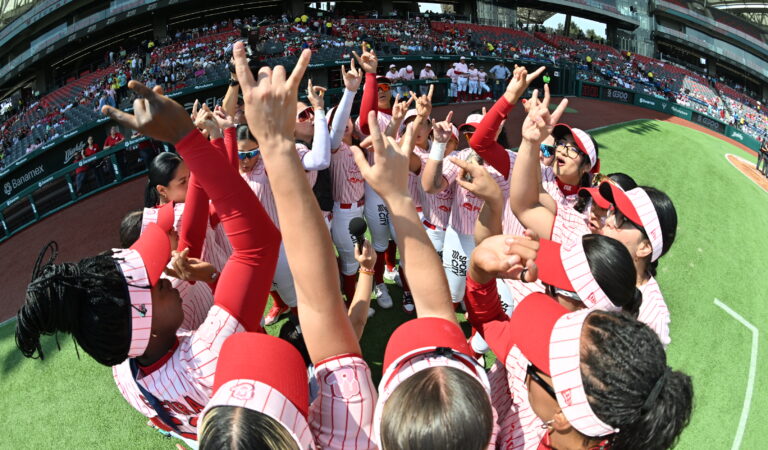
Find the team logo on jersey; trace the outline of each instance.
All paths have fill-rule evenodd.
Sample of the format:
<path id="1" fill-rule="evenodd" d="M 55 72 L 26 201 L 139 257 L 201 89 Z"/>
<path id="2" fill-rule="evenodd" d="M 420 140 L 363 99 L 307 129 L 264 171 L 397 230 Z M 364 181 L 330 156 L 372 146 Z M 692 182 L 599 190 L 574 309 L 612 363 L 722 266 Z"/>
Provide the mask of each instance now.
<path id="1" fill-rule="evenodd" d="M 475 212 L 479 211 L 482 209 L 478 206 L 476 206 L 469 202 L 466 202 L 462 204 L 462 207 L 468 210 L 468 211 Z"/>
<path id="2" fill-rule="evenodd" d="M 253 383 L 249 382 L 242 382 L 244 383 L 239 383 L 231 388 L 231 396 L 239 400 L 246 401 L 251 399 L 255 395 Z"/>
<path id="3" fill-rule="evenodd" d="M 438 209 L 445 212 L 449 212 L 450 211 L 450 207 L 442 205 L 438 206 Z"/>
<path id="4" fill-rule="evenodd" d="M 596 302 L 595 293 L 593 292 L 592 294 L 591 292 L 587 298 L 587 302 L 590 304 L 594 305 Z"/>
<path id="5" fill-rule="evenodd" d="M 571 389 L 567 389 L 565 390 L 560 392 L 561 395 L 566 405 L 571 406 L 572 402 Z"/>
<path id="6" fill-rule="evenodd" d="M 325 376 L 325 383 L 332 387 L 334 397 L 347 399 L 360 394 L 360 387 L 354 369 L 346 367 L 332 372 Z"/>
<path id="7" fill-rule="evenodd" d="M 364 183 L 365 181 L 363 178 L 349 177 L 348 180 L 351 183 Z"/>

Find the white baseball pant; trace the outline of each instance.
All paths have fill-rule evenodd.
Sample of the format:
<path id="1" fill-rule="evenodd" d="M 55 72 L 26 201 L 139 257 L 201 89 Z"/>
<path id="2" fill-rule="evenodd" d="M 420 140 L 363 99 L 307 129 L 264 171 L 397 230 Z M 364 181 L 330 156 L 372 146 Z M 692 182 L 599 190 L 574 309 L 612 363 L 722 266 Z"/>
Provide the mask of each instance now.
<path id="1" fill-rule="evenodd" d="M 349 224 L 352 219 L 356 218 L 363 217 L 363 213 L 364 207 L 355 205 L 350 208 L 341 208 L 340 202 L 334 202 L 333 215 L 333 219 L 331 225 L 331 233 L 340 261 L 340 267 L 342 275 L 352 275 L 356 273 L 359 267 L 359 263 L 355 260 L 354 253 L 354 245 L 349 230 Z"/>
<path id="2" fill-rule="evenodd" d="M 464 77 L 459 77 L 458 82 L 457 88 L 458 92 L 467 92 L 468 78 Z"/>
<path id="3" fill-rule="evenodd" d="M 446 232 L 446 230 L 435 226 L 430 224 L 426 221 L 423 221 L 427 235 L 438 253 L 442 253 L 443 249 Z"/>
<path id="4" fill-rule="evenodd" d="M 491 88 L 485 83 L 487 82 L 482 82 L 479 84 L 480 90 L 487 92 L 491 92 Z"/>
<path id="5" fill-rule="evenodd" d="M 450 83 L 448 91 L 448 95 L 450 98 L 454 98 L 457 97 L 457 83 L 452 83 L 454 82 Z"/>
<path id="6" fill-rule="evenodd" d="M 371 235 L 374 251 L 379 252 L 383 252 L 388 248 L 389 240 L 395 237 L 394 228 L 389 219 L 389 212 L 383 200 L 375 191 L 366 184 L 365 189 L 365 196 L 364 215 Z"/>
<path id="7" fill-rule="evenodd" d="M 479 85 L 477 80 L 469 80 L 468 83 L 468 93 L 471 94 L 479 94 Z"/>
<path id="8" fill-rule="evenodd" d="M 297 295 L 296 295 L 294 283 L 283 244 L 281 243 L 277 264 L 273 281 L 273 289 L 277 291 L 287 306 L 294 308 L 297 306 Z"/>

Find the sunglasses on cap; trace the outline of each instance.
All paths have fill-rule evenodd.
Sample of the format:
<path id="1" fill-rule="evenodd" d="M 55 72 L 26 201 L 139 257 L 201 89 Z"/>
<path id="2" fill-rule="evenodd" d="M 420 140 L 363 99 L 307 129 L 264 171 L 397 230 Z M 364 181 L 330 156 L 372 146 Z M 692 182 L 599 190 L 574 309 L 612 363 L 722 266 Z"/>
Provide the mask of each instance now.
<path id="1" fill-rule="evenodd" d="M 378 84 L 377 86 L 379 91 L 386 92 L 388 92 L 390 89 L 390 85 L 388 84 Z"/>
<path id="2" fill-rule="evenodd" d="M 546 391 L 553 399 L 557 400 L 556 394 L 554 388 L 543 379 L 539 374 L 539 372 L 544 373 L 533 365 L 534 364 L 529 364 L 527 368 L 527 374 L 530 378 L 533 381 Z"/>
<path id="3" fill-rule="evenodd" d="M 257 148 L 252 150 L 243 152 L 238 152 L 238 156 L 239 160 L 251 159 L 252 158 L 259 155 L 261 151 Z"/>
<path id="4" fill-rule="evenodd" d="M 297 115 L 297 120 L 300 122 L 305 122 L 313 119 L 314 117 L 314 112 L 312 107 L 307 107 L 299 113 Z"/>
<path id="5" fill-rule="evenodd" d="M 540 149 L 543 155 L 543 156 L 548 158 L 553 156 L 556 150 L 556 146 L 549 145 L 545 144 L 540 144 Z"/>

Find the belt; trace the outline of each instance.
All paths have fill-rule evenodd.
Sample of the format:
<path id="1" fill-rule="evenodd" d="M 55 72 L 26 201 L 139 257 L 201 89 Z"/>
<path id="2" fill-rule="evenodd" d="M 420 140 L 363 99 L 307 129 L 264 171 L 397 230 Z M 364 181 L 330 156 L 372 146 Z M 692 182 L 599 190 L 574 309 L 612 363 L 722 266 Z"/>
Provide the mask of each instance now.
<path id="1" fill-rule="evenodd" d="M 359 202 L 355 203 L 340 203 L 339 206 L 340 209 L 351 209 L 355 207 L 363 207 L 365 202 L 362 198 Z"/>
<path id="2" fill-rule="evenodd" d="M 445 229 L 432 224 L 426 220 L 423 220 L 423 225 L 430 229 L 435 230 L 441 229 L 439 230 L 444 231 L 445 231 Z"/>

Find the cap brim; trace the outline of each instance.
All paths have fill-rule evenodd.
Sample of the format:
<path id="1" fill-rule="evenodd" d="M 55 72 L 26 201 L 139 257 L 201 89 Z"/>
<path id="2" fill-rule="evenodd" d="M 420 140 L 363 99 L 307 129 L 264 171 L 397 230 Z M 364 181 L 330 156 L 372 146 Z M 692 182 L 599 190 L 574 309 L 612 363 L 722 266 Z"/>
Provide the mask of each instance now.
<path id="1" fill-rule="evenodd" d="M 145 228 L 140 237 L 130 248 L 137 251 L 141 257 L 146 270 L 150 285 L 155 286 L 157 282 L 162 274 L 170 259 L 171 248 L 168 233 L 155 223 L 150 223 Z"/>
<path id="2" fill-rule="evenodd" d="M 600 194 L 599 188 L 595 187 L 588 188 L 581 188 L 579 191 L 579 196 L 584 197 L 591 197 L 596 205 L 603 209 L 607 209 L 610 207 L 611 203 Z"/>
<path id="3" fill-rule="evenodd" d="M 309 395 L 307 369 L 299 352 L 289 343 L 279 338 L 262 333 L 236 333 L 229 337 L 222 345 L 215 374 L 213 390 L 217 391 L 221 386 L 232 380 L 243 379 L 258 381 L 272 387 L 288 399 L 307 418 L 309 407 Z"/>
<path id="4" fill-rule="evenodd" d="M 460 125 L 458 128 L 459 131 L 462 131 L 463 128 L 467 126 L 471 126 L 475 128 L 476 129 L 478 128 L 480 124 L 477 122 L 472 122 L 468 123 L 465 123 Z"/>
<path id="5" fill-rule="evenodd" d="M 568 291 L 574 291 L 572 284 L 568 277 L 562 262 L 561 251 L 561 244 L 547 239 L 540 239 L 540 245 L 535 262 L 538 268 L 538 276 L 539 280 L 546 284 Z"/>
<path id="6" fill-rule="evenodd" d="M 467 355 L 472 355 L 463 332 L 457 324 L 441 318 L 428 317 L 415 319 L 406 322 L 397 328 L 392 334 L 389 340 L 385 351 L 383 367 L 388 369 L 394 361 L 406 354 L 423 348 L 438 347 L 446 347 Z"/>
<path id="7" fill-rule="evenodd" d="M 172 229 L 175 221 L 175 217 L 174 202 L 170 202 L 158 208 L 157 225 L 163 230 L 167 233 Z"/>
<path id="8" fill-rule="evenodd" d="M 391 80 L 388 78 L 383 76 L 379 76 L 376 78 L 377 84 L 391 84 Z"/>
<path id="9" fill-rule="evenodd" d="M 546 373 L 550 375 L 550 338 L 556 322 L 564 315 L 568 313 L 567 309 L 548 296 L 542 293 L 533 293 L 524 298 L 515 309 L 511 316 L 509 329 L 511 334 L 512 343 L 518 347 L 527 360 Z"/>
<path id="10" fill-rule="evenodd" d="M 599 189 L 601 196 L 614 205 L 616 209 L 622 213 L 627 218 L 635 224 L 642 227 L 643 225 L 639 215 L 632 202 L 625 192 L 620 187 L 608 182 L 604 182 L 600 184 Z"/>

